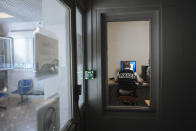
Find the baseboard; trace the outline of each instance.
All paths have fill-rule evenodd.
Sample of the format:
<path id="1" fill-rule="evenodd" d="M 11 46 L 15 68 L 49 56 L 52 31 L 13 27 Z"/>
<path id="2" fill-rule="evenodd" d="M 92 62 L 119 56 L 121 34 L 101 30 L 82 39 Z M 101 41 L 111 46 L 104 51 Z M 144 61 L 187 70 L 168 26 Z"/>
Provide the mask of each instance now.
<path id="1" fill-rule="evenodd" d="M 75 131 L 76 125 L 73 121 L 74 120 L 69 120 L 62 130 L 63 131 Z"/>
<path id="2" fill-rule="evenodd" d="M 84 116 L 85 118 L 85 113 L 84 113 L 86 108 L 85 105 L 85 103 L 80 109 L 81 120 L 80 124 L 76 125 L 75 121 L 73 119 L 68 121 L 67 123 L 61 131 L 75 131 L 77 126 L 77 128 L 78 128 L 80 129 L 76 129 L 82 131 L 85 129 L 85 125 L 84 120 L 85 122 Z"/>

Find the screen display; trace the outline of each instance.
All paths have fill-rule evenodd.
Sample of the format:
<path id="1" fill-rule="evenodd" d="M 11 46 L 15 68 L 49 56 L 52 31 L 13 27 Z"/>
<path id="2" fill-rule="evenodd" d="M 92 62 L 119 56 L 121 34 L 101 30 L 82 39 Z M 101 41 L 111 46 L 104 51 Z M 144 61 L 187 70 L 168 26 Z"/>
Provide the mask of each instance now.
<path id="1" fill-rule="evenodd" d="M 121 67 L 121 71 L 122 71 L 126 68 L 128 68 L 130 70 L 134 70 L 132 71 L 136 72 L 136 61 L 121 61 L 120 63 Z"/>

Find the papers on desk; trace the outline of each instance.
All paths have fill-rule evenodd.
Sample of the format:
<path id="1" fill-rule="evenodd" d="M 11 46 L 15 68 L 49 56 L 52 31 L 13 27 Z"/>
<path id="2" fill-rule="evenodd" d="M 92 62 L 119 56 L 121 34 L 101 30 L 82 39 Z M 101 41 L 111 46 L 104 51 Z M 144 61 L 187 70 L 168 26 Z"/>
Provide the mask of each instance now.
<path id="1" fill-rule="evenodd" d="M 149 83 L 143 83 L 142 86 L 149 86 Z"/>
<path id="2" fill-rule="evenodd" d="M 150 105 L 150 100 L 145 100 L 146 105 L 149 107 Z"/>

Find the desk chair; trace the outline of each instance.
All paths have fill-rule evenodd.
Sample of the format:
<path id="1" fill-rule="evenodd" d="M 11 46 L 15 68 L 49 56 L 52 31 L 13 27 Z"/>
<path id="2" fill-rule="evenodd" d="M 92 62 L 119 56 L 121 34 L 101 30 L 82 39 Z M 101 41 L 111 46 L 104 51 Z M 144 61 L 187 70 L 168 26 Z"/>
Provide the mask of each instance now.
<path id="1" fill-rule="evenodd" d="M 136 105 L 138 102 L 138 98 L 136 94 L 137 85 L 136 84 L 136 79 L 133 72 L 134 71 L 126 70 L 119 72 L 118 83 L 117 95 L 119 102 L 123 102 L 125 104 L 129 104 Z"/>
<path id="2" fill-rule="evenodd" d="M 16 90 L 11 93 L 20 95 L 21 99 L 21 103 L 25 102 L 24 101 L 24 97 L 23 97 L 25 94 L 30 92 L 32 88 L 33 84 L 32 80 L 30 79 L 22 79 L 24 80 L 19 80 L 18 83 L 17 90 Z"/>

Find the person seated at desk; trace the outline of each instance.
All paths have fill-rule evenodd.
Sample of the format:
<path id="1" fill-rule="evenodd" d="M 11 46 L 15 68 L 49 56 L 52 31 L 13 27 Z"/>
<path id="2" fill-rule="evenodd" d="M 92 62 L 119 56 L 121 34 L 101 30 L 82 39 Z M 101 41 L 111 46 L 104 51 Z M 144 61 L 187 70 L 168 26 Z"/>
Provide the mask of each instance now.
<path id="1" fill-rule="evenodd" d="M 139 83 L 139 85 L 142 85 L 144 81 L 141 77 L 140 79 L 140 77 L 137 73 L 132 70 L 129 69 L 131 69 L 130 65 L 131 66 L 128 62 L 125 62 L 124 66 L 124 70 L 123 71 L 119 71 L 116 76 L 115 79 L 116 83 L 117 81 L 118 83 L 119 73 L 132 73 L 136 83 Z"/>
<path id="2" fill-rule="evenodd" d="M 124 66 L 122 71 L 118 72 L 116 80 L 118 81 L 118 86 L 117 95 L 118 99 L 124 103 L 128 103 L 137 104 L 138 102 L 138 98 L 136 94 L 136 92 L 137 84 L 135 83 L 140 83 L 138 84 L 142 85 L 143 81 L 137 74 L 137 73 L 132 70 L 130 70 L 131 68 L 130 69 L 130 64 L 127 62 L 125 62 Z"/>
<path id="3" fill-rule="evenodd" d="M 129 72 L 133 72 L 133 74 L 135 77 L 135 82 L 139 84 L 140 85 L 142 85 L 144 82 L 145 81 L 141 78 L 140 77 L 137 73 L 130 70 L 127 71 Z M 118 82 L 119 74 L 119 72 L 118 72 L 115 78 L 115 81 Z"/>

